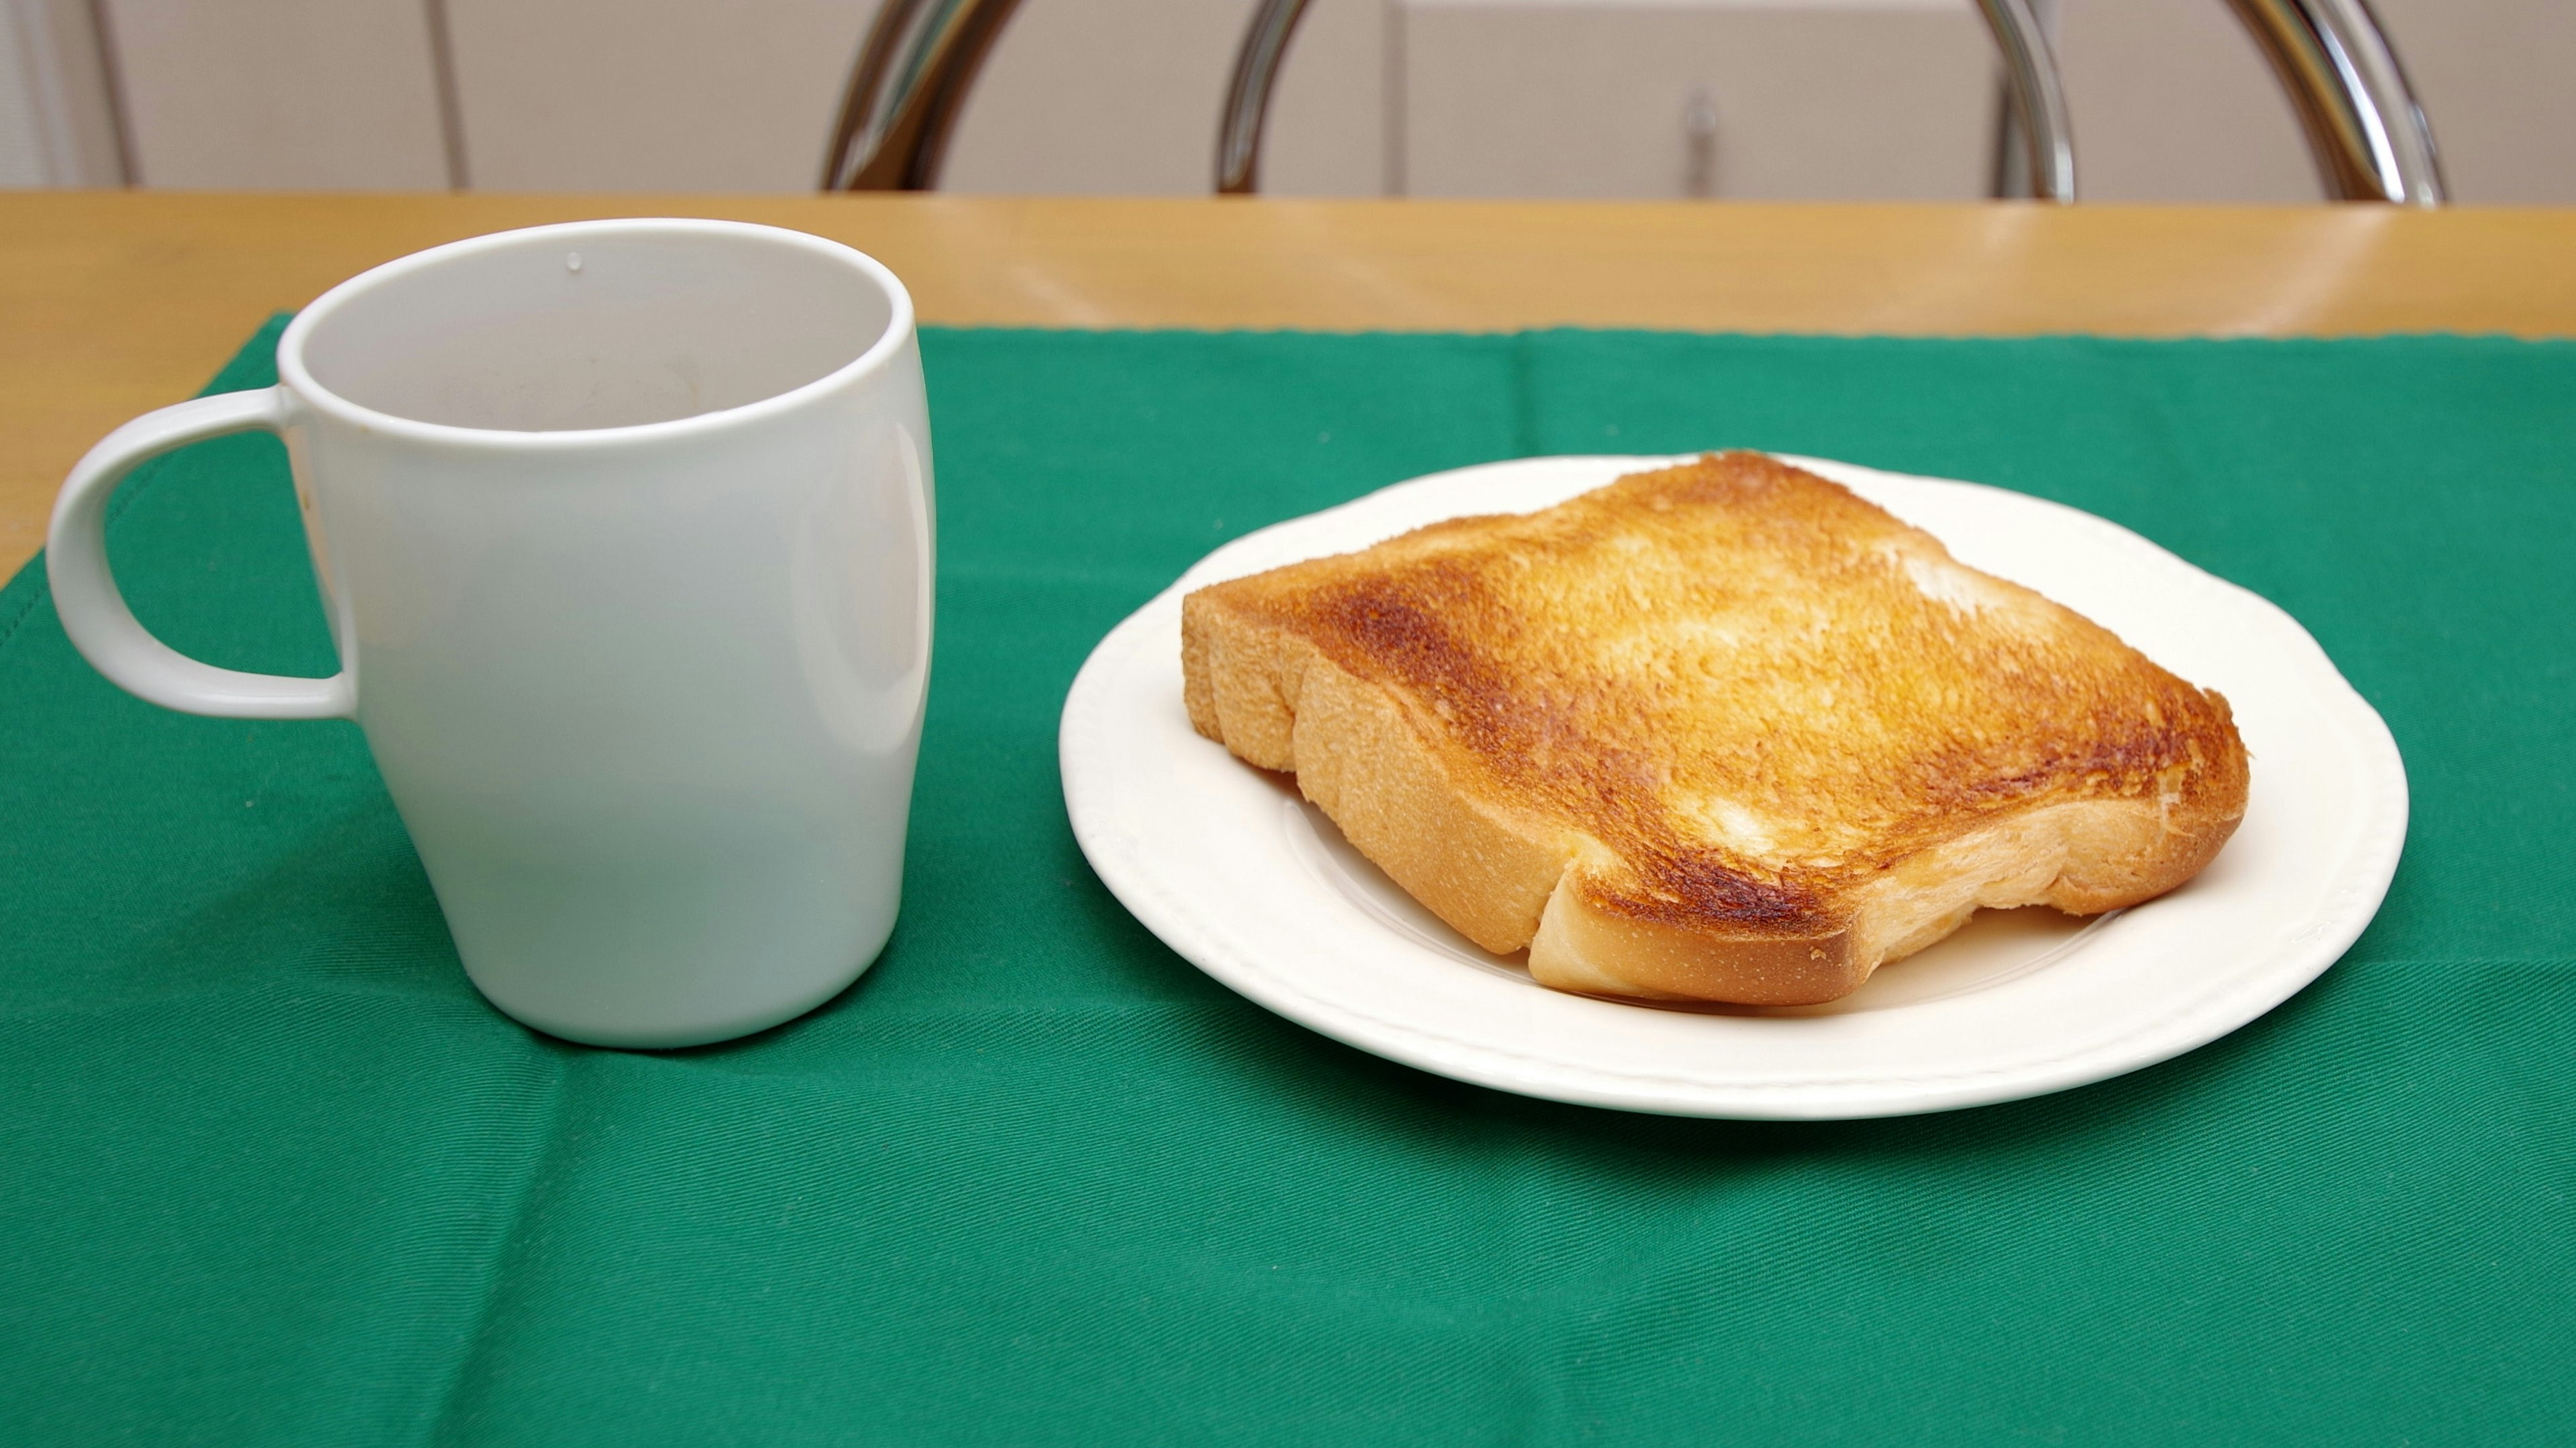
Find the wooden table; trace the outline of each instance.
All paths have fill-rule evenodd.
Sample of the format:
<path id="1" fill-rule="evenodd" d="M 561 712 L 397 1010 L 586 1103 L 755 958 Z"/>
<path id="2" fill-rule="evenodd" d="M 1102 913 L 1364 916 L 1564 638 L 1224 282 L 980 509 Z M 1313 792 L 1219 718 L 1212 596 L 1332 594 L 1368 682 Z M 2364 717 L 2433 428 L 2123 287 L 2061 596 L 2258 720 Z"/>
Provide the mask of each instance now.
<path id="1" fill-rule="evenodd" d="M 1491 330 L 1551 325 L 1929 335 L 2003 335 L 2074 331 L 2131 336 L 2342 335 L 2437 330 L 2576 336 L 2576 211 L 2407 211 L 2378 207 L 2234 208 L 1045 199 L 869 196 L 219 195 L 25 192 L 0 195 L 0 575 L 12 571 L 39 547 L 54 489 L 79 453 L 121 420 L 192 393 L 258 322 L 377 262 L 456 237 L 555 220 L 638 214 L 718 215 L 795 227 L 848 241 L 887 261 L 912 286 L 924 321 L 975 325 Z"/>

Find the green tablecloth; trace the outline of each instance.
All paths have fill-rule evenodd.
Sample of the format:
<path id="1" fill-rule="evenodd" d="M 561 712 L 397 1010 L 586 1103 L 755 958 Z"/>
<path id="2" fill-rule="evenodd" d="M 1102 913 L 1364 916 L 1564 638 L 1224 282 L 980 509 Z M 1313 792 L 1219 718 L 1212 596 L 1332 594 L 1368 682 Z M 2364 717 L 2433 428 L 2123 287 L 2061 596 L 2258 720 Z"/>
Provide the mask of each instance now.
<path id="1" fill-rule="evenodd" d="M 69 650 L 35 568 L 0 598 L 0 1442 L 735 1443 L 2564 1443 L 2576 1439 L 2576 736 L 2568 629 L 2576 619 L 2576 347 L 2450 337 L 2337 343 L 1900 342 L 1566 333 L 1512 337 L 974 333 L 928 335 L 942 521 L 938 650 L 901 927 L 873 974 L 812 1017 L 736 1045 L 648 1056 L 565 1047 L 511 1025 L 473 994 L 354 727 L 182 718 L 116 693 Z M 1927 1118 L 1807 1126 L 1654 1119 L 1527 1101 L 1423 1075 L 1318 1038 L 1232 997 L 1157 944 L 1094 881 L 1068 835 L 1052 743 L 1063 691 L 1095 638 L 1210 547 L 1236 534 L 1427 470 L 1520 454 L 1718 447 L 1793 450 L 2016 487 L 2104 513 L 2288 607 L 2387 717 L 2407 757 L 2416 808 L 2406 860 L 2381 918 L 2336 970 L 2270 1017 L 2177 1062 L 2058 1097 Z M 173 644 L 228 665 L 322 673 L 329 654 L 274 442 L 206 443 L 129 482 L 110 536 L 137 610 Z M 270 381 L 266 332 L 215 383 Z"/>

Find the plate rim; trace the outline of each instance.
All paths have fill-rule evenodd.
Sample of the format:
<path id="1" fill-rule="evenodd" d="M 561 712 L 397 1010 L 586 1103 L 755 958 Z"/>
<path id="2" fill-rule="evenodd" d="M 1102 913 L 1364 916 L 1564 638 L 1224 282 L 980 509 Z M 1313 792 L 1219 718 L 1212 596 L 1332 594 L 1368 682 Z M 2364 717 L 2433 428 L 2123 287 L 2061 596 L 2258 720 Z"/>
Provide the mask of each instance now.
<path id="1" fill-rule="evenodd" d="M 2375 916 L 2401 858 L 2411 804 L 2402 759 L 2384 721 L 2298 621 L 2267 598 L 2209 573 L 2118 523 L 2060 502 L 1978 483 L 1893 472 L 1783 453 L 1780 460 L 1844 481 L 1971 489 L 2036 507 L 2125 551 L 2152 553 L 2155 563 L 2239 608 L 2256 607 L 2299 643 L 2307 691 L 2338 722 L 2355 754 L 2354 781 L 2370 783 L 2358 828 L 2308 907 L 2278 920 L 2266 943 L 2245 953 L 2265 966 L 2191 993 L 2107 1040 L 2091 1040 L 2053 1055 L 1941 1072 L 1896 1072 L 1837 1080 L 1714 1081 L 1616 1070 L 1449 1034 L 1313 990 L 1237 943 L 1190 900 L 1141 867 L 1101 790 L 1106 782 L 1086 736 L 1118 703 L 1106 680 L 1113 669 L 1143 648 L 1189 588 L 1282 531 L 1312 529 L 1396 492 L 1475 476 L 1588 463 L 1632 471 L 1670 461 L 1669 456 L 1565 455 L 1503 460 L 1419 475 L 1237 537 L 1207 554 L 1108 632 L 1092 649 L 1068 691 L 1059 724 L 1059 760 L 1068 817 L 1087 862 L 1116 898 L 1171 950 L 1236 993 L 1297 1024 L 1386 1059 L 1493 1089 L 1578 1105 L 1688 1117 L 1801 1120 L 1883 1117 L 1965 1108 L 2047 1094 L 2137 1071 L 2197 1048 L 2269 1012 L 2333 967 Z M 1553 998 L 1620 1012 L 1636 1008 L 1564 995 Z"/>

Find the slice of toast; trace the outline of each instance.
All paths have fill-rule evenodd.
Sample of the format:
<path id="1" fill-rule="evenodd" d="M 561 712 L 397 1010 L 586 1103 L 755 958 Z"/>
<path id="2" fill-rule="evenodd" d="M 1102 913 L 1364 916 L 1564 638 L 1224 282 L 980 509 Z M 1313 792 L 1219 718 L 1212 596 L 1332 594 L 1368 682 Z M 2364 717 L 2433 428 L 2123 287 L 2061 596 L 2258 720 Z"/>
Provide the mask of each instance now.
<path id="1" fill-rule="evenodd" d="M 2137 903 L 2181 885 L 2213 857 L 2244 813 L 2249 763 L 2224 699 L 2162 670 L 2106 630 L 2035 592 L 1959 565 L 1937 540 L 1827 481 L 1758 453 L 1732 452 L 1633 476 L 1534 515 L 1458 518 L 1374 546 L 1200 589 L 1183 601 L 1186 703 L 1194 727 L 1255 766 L 1287 771 L 1368 858 L 1460 933 L 1498 954 L 1528 948 L 1532 975 L 1557 989 L 1636 999 L 1807 1005 L 1848 995 L 1879 966 L 1942 939 L 1979 908 L 2047 904 L 2081 915 Z"/>

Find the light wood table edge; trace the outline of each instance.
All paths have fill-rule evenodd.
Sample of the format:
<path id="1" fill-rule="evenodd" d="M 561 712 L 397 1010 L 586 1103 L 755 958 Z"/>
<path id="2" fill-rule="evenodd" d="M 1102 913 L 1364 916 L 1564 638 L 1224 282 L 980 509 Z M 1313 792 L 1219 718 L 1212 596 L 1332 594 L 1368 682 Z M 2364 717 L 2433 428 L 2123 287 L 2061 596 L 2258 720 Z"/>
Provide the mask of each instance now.
<path id="1" fill-rule="evenodd" d="M 2437 332 L 2576 337 L 2576 210 L 1958 205 L 806 196 L 19 192 L 0 195 L 0 572 L 13 570 L 36 550 L 55 487 L 78 454 L 121 420 L 192 393 L 261 321 L 370 266 L 445 240 L 547 221 L 623 215 L 711 215 L 795 227 L 859 245 L 903 275 L 925 323 L 965 326 L 1491 332 L 1557 326 L 1720 332 L 1928 336 L 2325 337 Z"/>

